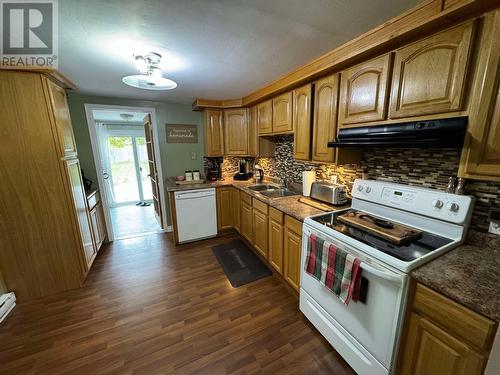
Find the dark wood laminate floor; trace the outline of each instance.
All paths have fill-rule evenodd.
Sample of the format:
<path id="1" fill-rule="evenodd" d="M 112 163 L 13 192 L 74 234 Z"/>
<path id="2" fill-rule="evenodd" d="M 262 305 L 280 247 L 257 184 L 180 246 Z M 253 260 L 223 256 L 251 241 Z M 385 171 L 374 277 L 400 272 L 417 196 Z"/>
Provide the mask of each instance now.
<path id="1" fill-rule="evenodd" d="M 342 359 L 298 311 L 298 298 L 275 275 L 236 289 L 232 288 L 209 248 L 215 244 L 232 240 L 234 236 L 175 247 L 169 234 L 156 234 L 117 241 L 103 248 L 95 262 L 83 288 L 17 306 L 13 313 L 0 328 L 0 374 L 187 374 L 191 373 L 212 374 L 321 374 L 350 375 L 355 374 Z"/>

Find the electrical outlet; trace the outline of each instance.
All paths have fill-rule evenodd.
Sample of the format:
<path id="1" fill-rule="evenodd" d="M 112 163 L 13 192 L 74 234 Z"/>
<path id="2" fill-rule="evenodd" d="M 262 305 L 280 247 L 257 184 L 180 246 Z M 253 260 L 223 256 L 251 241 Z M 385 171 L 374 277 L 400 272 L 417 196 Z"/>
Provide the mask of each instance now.
<path id="1" fill-rule="evenodd" d="M 489 220 L 490 220 L 489 227 L 489 233 L 500 235 L 500 210 L 495 209 L 491 209 L 490 211 Z"/>
<path id="2" fill-rule="evenodd" d="M 191 152 L 191 160 L 196 160 L 196 155 L 197 157 L 196 153 L 197 152 Z"/>

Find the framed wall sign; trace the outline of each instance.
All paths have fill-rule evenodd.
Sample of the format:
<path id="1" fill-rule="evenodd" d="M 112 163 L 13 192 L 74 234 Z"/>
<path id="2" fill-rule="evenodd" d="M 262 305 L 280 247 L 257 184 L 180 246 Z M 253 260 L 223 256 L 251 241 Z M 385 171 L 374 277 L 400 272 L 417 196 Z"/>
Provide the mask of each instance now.
<path id="1" fill-rule="evenodd" d="M 167 143 L 198 143 L 197 125 L 177 124 L 166 124 L 166 139 Z"/>

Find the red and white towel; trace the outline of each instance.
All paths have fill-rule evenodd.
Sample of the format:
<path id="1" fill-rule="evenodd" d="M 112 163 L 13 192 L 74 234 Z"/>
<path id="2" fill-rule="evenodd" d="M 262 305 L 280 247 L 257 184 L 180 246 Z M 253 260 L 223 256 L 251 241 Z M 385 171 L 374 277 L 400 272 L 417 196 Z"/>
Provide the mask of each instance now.
<path id="1" fill-rule="evenodd" d="M 361 274 L 360 259 L 352 255 L 319 237 L 312 233 L 308 239 L 308 243 L 306 263 L 306 272 L 315 278 L 339 298 L 346 305 L 352 300 L 356 302 L 359 298 L 359 292 L 361 280 Z"/>

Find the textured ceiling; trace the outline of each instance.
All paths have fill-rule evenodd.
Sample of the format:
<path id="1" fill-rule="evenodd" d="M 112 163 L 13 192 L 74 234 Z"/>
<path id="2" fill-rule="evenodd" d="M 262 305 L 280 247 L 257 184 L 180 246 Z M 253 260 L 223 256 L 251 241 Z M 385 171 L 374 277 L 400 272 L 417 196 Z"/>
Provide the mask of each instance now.
<path id="1" fill-rule="evenodd" d="M 59 0 L 59 69 L 78 86 L 79 92 L 96 95 L 189 103 L 196 97 L 217 99 L 238 98 L 245 95 L 351 39 L 388 20 L 417 4 L 418 0 L 171 0 Z M 159 51 L 166 56 L 165 76 L 178 82 L 178 88 L 164 92 L 153 92 L 127 87 L 120 81 L 123 76 L 137 73 L 132 58 L 133 53 L 142 49 Z"/>

